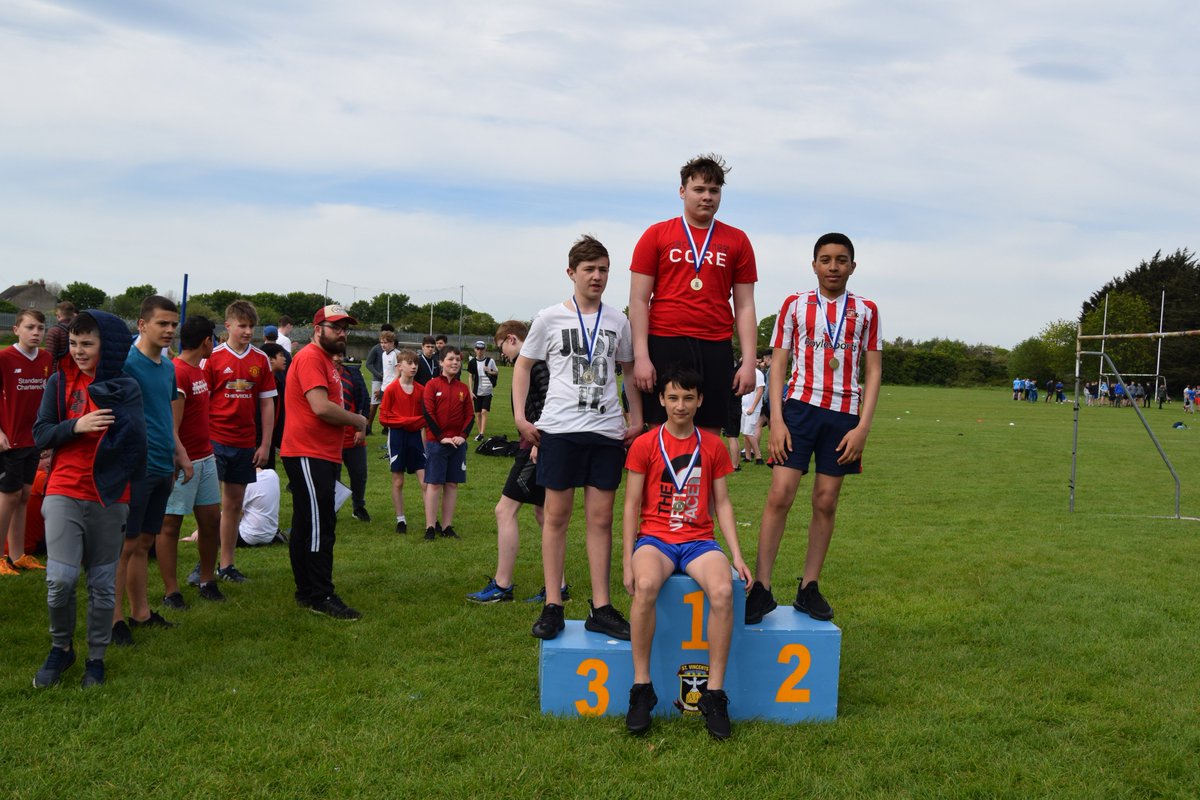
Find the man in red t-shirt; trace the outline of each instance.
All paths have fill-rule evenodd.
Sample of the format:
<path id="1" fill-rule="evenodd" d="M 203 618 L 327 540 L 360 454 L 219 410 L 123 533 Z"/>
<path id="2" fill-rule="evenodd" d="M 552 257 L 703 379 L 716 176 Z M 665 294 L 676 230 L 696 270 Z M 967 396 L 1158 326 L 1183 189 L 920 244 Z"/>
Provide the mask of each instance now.
<path id="1" fill-rule="evenodd" d="M 52 365 L 51 354 L 39 348 L 45 329 L 45 317 L 39 310 L 23 309 L 17 314 L 13 330 L 17 337 L 15 344 L 0 351 L 0 537 L 7 537 L 7 556 L 0 559 L 0 576 L 18 575 L 20 570 L 44 569 L 43 565 L 25 551 L 25 510 L 37 470 L 39 451 L 34 445 L 33 427 Z"/>
<path id="2" fill-rule="evenodd" d="M 274 398 L 277 392 L 269 361 L 263 351 L 251 344 L 258 317 L 256 308 L 246 300 L 238 300 L 227 306 L 225 323 L 229 339 L 215 348 L 204 367 L 210 390 L 210 423 L 218 476 L 223 485 L 221 502 L 220 545 L 220 564 L 218 578 L 240 583 L 248 578 L 233 565 L 246 485 L 256 481 L 256 467 L 269 463 L 274 422 Z M 262 432 L 260 442 L 256 448 L 256 406 L 261 419 Z"/>
<path id="3" fill-rule="evenodd" d="M 339 305 L 326 305 L 314 315 L 313 341 L 299 351 L 293 359 L 285 388 L 287 413 L 280 454 L 292 487 L 293 519 L 289 548 L 298 604 L 333 618 L 352 621 L 361 618 L 360 612 L 347 606 L 335 592 L 332 577 L 336 519 L 334 488 L 342 457 L 344 428 L 349 425 L 365 435 L 366 417 L 343 408 L 342 383 L 332 355 L 345 352 L 348 327 L 358 322 Z"/>
<path id="4" fill-rule="evenodd" d="M 633 252 L 629 312 L 634 351 L 633 385 L 642 392 L 647 424 L 661 423 L 666 418 L 657 400 L 657 377 L 673 364 L 693 367 L 702 375 L 702 394 L 710 400 L 697 410 L 696 425 L 714 432 L 724 425 L 728 414 L 730 385 L 738 396 L 753 391 L 757 325 L 753 291 L 757 276 L 754 253 L 745 232 L 715 220 L 728 167 L 719 156 L 711 154 L 694 158 L 681 168 L 682 216 L 654 224 L 642 235 Z M 736 325 L 740 347 L 742 367 L 733 373 L 732 334 Z"/>
<path id="5" fill-rule="evenodd" d="M 657 701 L 650 679 L 650 658 L 655 626 L 656 601 L 662 585 L 674 573 L 686 573 L 700 585 L 710 605 L 707 633 L 709 644 L 709 677 L 698 703 L 711 735 L 720 740 L 729 736 L 728 699 L 723 688 L 733 628 L 731 564 L 748 586 L 752 577 L 741 556 L 734 516 L 725 477 L 734 470 L 720 437 L 697 428 L 693 420 L 704 399 L 699 390 L 701 375 L 689 367 L 674 367 L 664 373 L 659 403 L 668 421 L 635 439 L 628 452 L 623 529 L 623 583 L 633 598 L 630 615 L 634 683 L 630 693 L 627 727 L 631 733 L 642 734 L 650 727 L 650 713 Z M 713 510 L 733 558 L 728 560 L 714 537 Z"/>

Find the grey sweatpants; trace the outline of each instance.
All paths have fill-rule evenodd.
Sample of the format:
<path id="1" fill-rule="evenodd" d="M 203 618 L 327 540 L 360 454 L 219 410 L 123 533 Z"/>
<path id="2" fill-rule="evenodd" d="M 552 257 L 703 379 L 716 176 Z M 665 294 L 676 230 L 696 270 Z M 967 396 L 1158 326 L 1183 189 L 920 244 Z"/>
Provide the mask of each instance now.
<path id="1" fill-rule="evenodd" d="M 50 629 L 53 646 L 65 649 L 71 645 L 76 625 L 76 586 L 81 568 L 87 572 L 88 602 L 88 659 L 102 659 L 111 640 L 117 564 L 123 546 L 128 504 L 120 503 L 106 507 L 97 502 L 79 500 L 59 495 L 49 495 L 43 500 L 42 511 L 45 522 L 47 557 L 46 574 Z"/>

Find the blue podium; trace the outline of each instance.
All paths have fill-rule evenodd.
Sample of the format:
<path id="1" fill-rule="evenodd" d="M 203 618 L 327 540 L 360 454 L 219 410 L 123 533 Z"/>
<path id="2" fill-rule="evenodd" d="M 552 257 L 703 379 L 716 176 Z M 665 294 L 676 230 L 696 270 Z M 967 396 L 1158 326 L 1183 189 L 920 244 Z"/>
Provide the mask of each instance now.
<path id="1" fill-rule="evenodd" d="M 753 627 L 744 625 L 744 582 L 735 579 L 732 642 L 725 686 L 730 702 L 731 719 L 767 719 L 789 723 L 836 718 L 841 632 L 832 622 L 819 622 L 783 604 Z M 631 644 L 584 630 L 583 621 L 569 620 L 558 638 L 540 643 L 539 680 L 542 713 L 562 715 L 624 715 L 628 707 L 628 694 L 633 681 Z M 706 685 L 708 670 L 708 644 L 706 636 L 709 608 L 701 588 L 687 575 L 674 575 L 665 584 L 656 603 L 657 622 L 651 658 L 651 677 L 660 701 L 653 712 L 657 717 L 699 713 L 695 704 Z"/>

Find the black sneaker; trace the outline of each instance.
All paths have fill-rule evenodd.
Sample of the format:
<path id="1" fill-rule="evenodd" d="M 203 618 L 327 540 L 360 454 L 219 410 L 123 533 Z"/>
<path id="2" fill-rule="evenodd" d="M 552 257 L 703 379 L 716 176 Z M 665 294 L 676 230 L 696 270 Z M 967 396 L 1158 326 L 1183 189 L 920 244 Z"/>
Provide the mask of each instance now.
<path id="1" fill-rule="evenodd" d="M 183 596 L 178 590 L 163 597 L 161 605 L 176 610 L 186 610 L 188 606 Z"/>
<path id="2" fill-rule="evenodd" d="M 545 604 L 546 600 L 546 591 L 545 586 L 541 586 L 537 594 L 525 599 L 524 602 L 529 603 L 536 603 Z M 561 598 L 563 603 L 570 601 L 570 595 L 569 584 L 563 584 L 561 591 Z"/>
<path id="3" fill-rule="evenodd" d="M 199 584 L 198 593 L 201 599 L 213 602 L 224 602 L 227 598 L 220 590 L 215 580 Z"/>
<path id="4" fill-rule="evenodd" d="M 482 442 L 484 438 L 484 436 L 481 432 L 474 437 L 474 441 L 478 442 Z"/>
<path id="5" fill-rule="evenodd" d="M 200 566 L 198 562 L 193 570 L 189 574 L 186 580 L 187 584 L 193 586 L 199 586 L 201 582 L 200 571 Z"/>
<path id="6" fill-rule="evenodd" d="M 615 607 L 610 604 L 596 608 L 589 599 L 589 614 L 585 622 L 585 629 L 607 635 L 612 638 L 626 641 L 630 641 L 630 624 Z"/>
<path id="7" fill-rule="evenodd" d="M 347 606 L 337 595 L 333 594 L 321 601 L 310 606 L 311 611 L 339 620 L 354 621 L 361 619 L 362 614 L 356 610 Z"/>
<path id="8" fill-rule="evenodd" d="M 761 582 L 755 580 L 745 602 L 745 624 L 752 625 L 760 623 L 765 615 L 777 608 L 777 604 L 770 590 L 763 586 Z"/>
<path id="9" fill-rule="evenodd" d="M 651 683 L 635 683 L 631 688 L 626 722 L 627 730 L 632 734 L 643 734 L 651 727 L 651 712 L 657 703 L 658 699 Z"/>
<path id="10" fill-rule="evenodd" d="M 431 526 L 427 528 L 423 538 L 427 541 L 434 541 L 437 537 L 437 529 Z"/>
<path id="11" fill-rule="evenodd" d="M 546 604 L 539 618 L 534 624 L 531 632 L 534 637 L 546 640 L 554 639 L 565 627 L 563 606 L 555 604 Z"/>
<path id="12" fill-rule="evenodd" d="M 112 630 L 111 643 L 116 646 L 130 646 L 134 645 L 131 629 L 124 619 L 114 623 Z"/>
<path id="13" fill-rule="evenodd" d="M 371 518 L 366 508 L 364 507 L 357 507 L 352 512 L 352 516 L 356 519 L 363 522 L 371 522 Z"/>
<path id="14" fill-rule="evenodd" d="M 408 531 L 407 526 L 407 522 L 404 520 L 400 520 L 395 523 L 395 532 L 398 534 L 407 534 Z"/>
<path id="15" fill-rule="evenodd" d="M 796 599 L 792 606 L 797 610 L 807 614 L 814 619 L 825 621 L 833 619 L 833 609 L 819 592 L 817 581 L 810 581 L 807 585 L 803 585 L 798 589 Z"/>
<path id="16" fill-rule="evenodd" d="M 242 583 L 249 580 L 247 576 L 239 571 L 236 566 L 232 565 L 217 570 L 217 578 L 236 583 Z"/>
<path id="17" fill-rule="evenodd" d="M 36 674 L 33 680 L 33 687 L 38 688 L 47 688 L 60 682 L 62 674 L 76 662 L 76 655 L 73 647 L 65 650 L 56 647 L 52 647 L 43 665 Z"/>
<path id="18" fill-rule="evenodd" d="M 444 538 L 451 538 L 458 539 L 460 538 L 454 530 L 452 525 L 448 525 L 439 531 L 440 536 Z"/>
<path id="19" fill-rule="evenodd" d="M 706 726 L 709 733 L 714 739 L 721 740 L 727 739 L 731 734 L 731 726 L 728 711 L 728 698 L 726 692 L 718 689 L 704 692 L 696 705 L 705 718 Z"/>
<path id="20" fill-rule="evenodd" d="M 128 621 L 130 628 L 144 627 L 149 628 L 171 628 L 175 627 L 175 623 L 170 622 L 156 612 L 152 610 L 148 618 L 140 621 L 130 617 Z M 114 637 L 115 635 L 115 627 L 114 629 Z"/>
<path id="21" fill-rule="evenodd" d="M 81 681 L 82 688 L 88 688 L 105 684 L 105 665 L 103 660 L 99 659 L 89 659 L 85 661 L 84 674 Z"/>

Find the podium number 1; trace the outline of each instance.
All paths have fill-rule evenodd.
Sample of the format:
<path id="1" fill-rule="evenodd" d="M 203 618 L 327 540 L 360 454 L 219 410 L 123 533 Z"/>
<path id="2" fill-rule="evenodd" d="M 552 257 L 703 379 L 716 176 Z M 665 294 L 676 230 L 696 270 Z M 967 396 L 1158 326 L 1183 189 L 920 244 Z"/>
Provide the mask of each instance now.
<path id="1" fill-rule="evenodd" d="M 806 703 L 810 701 L 810 690 L 795 688 L 804 679 L 811 666 L 811 654 L 805 646 L 797 643 L 791 643 L 785 645 L 781 648 L 777 658 L 778 663 L 788 663 L 794 658 L 798 661 L 797 666 L 779 688 L 775 698 L 776 702 Z"/>
<path id="2" fill-rule="evenodd" d="M 609 676 L 608 665 L 602 660 L 591 658 L 582 661 L 576 671 L 578 675 L 585 676 L 592 674 L 592 678 L 587 685 L 587 690 L 595 695 L 596 701 L 593 705 L 583 700 L 575 700 L 575 707 L 580 715 L 589 716 L 599 716 L 604 714 L 610 701 L 610 694 L 605 684 Z"/>
<path id="3" fill-rule="evenodd" d="M 681 648 L 685 650 L 707 650 L 709 646 L 703 635 L 703 619 L 704 597 L 703 591 L 696 591 L 683 595 L 684 602 L 692 607 L 690 630 L 690 638 L 681 643 Z"/>

